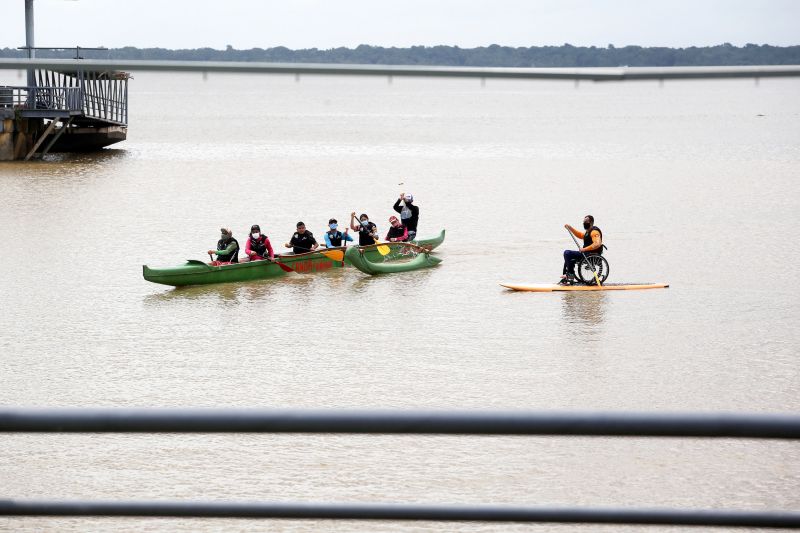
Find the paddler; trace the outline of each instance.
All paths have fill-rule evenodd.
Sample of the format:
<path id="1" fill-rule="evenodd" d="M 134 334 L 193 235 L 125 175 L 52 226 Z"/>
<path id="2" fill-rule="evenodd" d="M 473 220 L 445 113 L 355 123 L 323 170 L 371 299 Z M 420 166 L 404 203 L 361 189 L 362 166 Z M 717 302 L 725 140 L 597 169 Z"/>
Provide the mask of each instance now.
<path id="1" fill-rule="evenodd" d="M 305 224 L 301 221 L 296 224 L 296 231 L 289 242 L 285 244 L 285 248 L 293 248 L 293 253 L 298 254 L 311 252 L 317 248 L 318 244 L 311 232 L 306 229 Z"/>
<path id="2" fill-rule="evenodd" d="M 221 263 L 238 263 L 238 259 L 239 243 L 233 238 L 231 229 L 226 228 L 220 228 L 221 236 L 217 244 L 216 250 L 208 250 L 209 255 L 216 254 L 217 258 L 216 262 Z"/>
<path id="3" fill-rule="evenodd" d="M 251 228 L 250 234 L 245 247 L 245 252 L 250 261 L 263 260 L 266 256 L 270 260 L 274 260 L 274 252 L 270 242 L 267 236 L 261 233 L 260 227 L 258 224 L 254 224 Z"/>
<path id="4" fill-rule="evenodd" d="M 392 242 L 404 242 L 408 241 L 409 235 L 408 228 L 402 225 L 399 219 L 395 216 L 389 217 L 390 228 L 385 238 L 385 240 Z"/>
<path id="5" fill-rule="evenodd" d="M 583 227 L 585 231 L 581 232 L 570 225 L 566 223 L 565 228 L 573 234 L 576 238 L 583 239 L 583 246 L 578 251 L 574 250 L 565 250 L 563 254 L 564 260 L 563 270 L 560 283 L 563 284 L 571 284 L 575 282 L 574 265 L 582 259 L 584 255 L 602 255 L 603 244 L 602 237 L 602 231 L 594 225 L 594 217 L 591 215 L 585 215 L 583 222 Z"/>
<path id="6" fill-rule="evenodd" d="M 401 193 L 399 199 L 395 202 L 393 209 L 400 214 L 401 224 L 406 227 L 408 231 L 408 240 L 410 241 L 415 239 L 417 231 L 417 227 L 419 216 L 419 208 L 413 204 L 414 199 L 412 194 Z"/>
<path id="7" fill-rule="evenodd" d="M 378 239 L 378 232 L 377 227 L 372 221 L 371 223 L 368 216 L 366 213 L 362 213 L 359 217 L 359 224 L 356 226 L 356 213 L 352 211 L 351 216 L 350 228 L 354 231 L 359 231 L 359 245 L 363 246 L 375 244 Z"/>
<path id="8" fill-rule="evenodd" d="M 332 218 L 328 222 L 329 230 L 324 235 L 325 245 L 327 248 L 338 247 L 342 246 L 342 242 L 353 242 L 354 239 L 345 231 L 344 233 L 338 230 L 338 223 L 336 219 Z"/>

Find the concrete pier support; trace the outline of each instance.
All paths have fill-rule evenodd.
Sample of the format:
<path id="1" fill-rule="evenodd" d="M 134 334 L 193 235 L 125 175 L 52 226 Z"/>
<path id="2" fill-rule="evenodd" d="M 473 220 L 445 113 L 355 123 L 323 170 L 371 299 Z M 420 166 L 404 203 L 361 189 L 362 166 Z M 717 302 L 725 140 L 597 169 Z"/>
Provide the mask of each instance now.
<path id="1" fill-rule="evenodd" d="M 42 131 L 43 120 L 39 119 L 23 119 L 15 117 L 12 111 L 4 110 L 0 109 L 0 161 L 19 160 L 24 158 L 27 153 L 33 146 L 36 140 L 36 134 Z"/>

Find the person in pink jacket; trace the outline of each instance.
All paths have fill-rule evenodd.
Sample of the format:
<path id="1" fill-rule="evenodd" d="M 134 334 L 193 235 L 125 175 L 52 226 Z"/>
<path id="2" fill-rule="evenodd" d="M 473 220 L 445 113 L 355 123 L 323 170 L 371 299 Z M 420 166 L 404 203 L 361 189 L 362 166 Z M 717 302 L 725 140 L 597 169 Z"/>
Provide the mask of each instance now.
<path id="1" fill-rule="evenodd" d="M 251 261 L 267 259 L 274 260 L 274 252 L 270 242 L 267 236 L 261 233 L 260 226 L 256 224 L 251 227 L 251 231 L 249 237 L 246 242 L 245 249 L 245 253 Z"/>

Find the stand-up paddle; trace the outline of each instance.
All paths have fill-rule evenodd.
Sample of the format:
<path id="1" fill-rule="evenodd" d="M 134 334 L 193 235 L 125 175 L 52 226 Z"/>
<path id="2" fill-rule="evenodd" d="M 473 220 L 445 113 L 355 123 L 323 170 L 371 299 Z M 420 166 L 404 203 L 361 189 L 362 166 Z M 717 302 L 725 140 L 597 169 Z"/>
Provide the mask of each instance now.
<path id="1" fill-rule="evenodd" d="M 584 252 L 582 251 L 580 246 L 574 235 L 572 233 L 569 228 L 565 228 L 576 245 L 579 251 L 583 257 L 587 264 L 588 264 L 592 271 L 598 287 L 602 285 L 601 284 L 596 271 L 592 263 L 588 259 Z"/>

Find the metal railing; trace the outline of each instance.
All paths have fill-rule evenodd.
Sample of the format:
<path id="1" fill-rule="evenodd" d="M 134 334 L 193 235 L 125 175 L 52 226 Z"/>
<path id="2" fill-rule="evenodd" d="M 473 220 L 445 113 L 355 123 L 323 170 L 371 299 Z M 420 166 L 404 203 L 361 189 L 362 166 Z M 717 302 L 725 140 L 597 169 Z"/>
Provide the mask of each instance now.
<path id="1" fill-rule="evenodd" d="M 431 434 L 448 435 L 549 435 L 787 439 L 800 440 L 800 415 L 596 413 L 486 412 L 482 411 L 430 412 L 302 410 L 56 409 L 0 409 L 0 433 L 24 432 L 185 433 L 241 433 Z M 328 519 L 430 520 L 512 522 L 551 522 L 742 527 L 800 528 L 800 511 L 693 510 L 616 508 L 568 508 L 486 505 L 357 504 L 285 502 L 50 501 L 0 499 L 0 516 L 111 516 Z"/>
<path id="2" fill-rule="evenodd" d="M 36 84 L 31 86 L 0 86 L 0 108 L 10 108 L 22 110 L 28 116 L 47 118 L 74 116 L 126 126 L 128 119 L 128 78 L 126 73 L 85 71 L 64 72 L 43 70 L 36 73 Z"/>
<path id="3" fill-rule="evenodd" d="M 80 88 L 76 87 L 42 86 L 33 87 L 21 86 L 1 86 L 0 91 L 0 108 L 58 111 L 63 112 L 74 112 L 81 111 L 82 105 Z"/>

